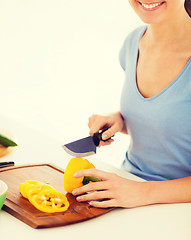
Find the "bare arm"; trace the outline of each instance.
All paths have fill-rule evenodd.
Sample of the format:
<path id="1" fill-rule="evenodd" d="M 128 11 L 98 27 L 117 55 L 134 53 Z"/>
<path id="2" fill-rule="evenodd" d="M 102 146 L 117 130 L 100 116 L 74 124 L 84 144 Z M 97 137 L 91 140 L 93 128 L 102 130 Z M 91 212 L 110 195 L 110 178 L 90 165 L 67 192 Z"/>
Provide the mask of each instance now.
<path id="1" fill-rule="evenodd" d="M 189 177 L 166 181 L 148 182 L 149 188 L 150 188 L 149 195 L 149 201 L 151 204 L 154 203 L 176 203 L 187 202 L 191 202 L 191 176 Z"/>

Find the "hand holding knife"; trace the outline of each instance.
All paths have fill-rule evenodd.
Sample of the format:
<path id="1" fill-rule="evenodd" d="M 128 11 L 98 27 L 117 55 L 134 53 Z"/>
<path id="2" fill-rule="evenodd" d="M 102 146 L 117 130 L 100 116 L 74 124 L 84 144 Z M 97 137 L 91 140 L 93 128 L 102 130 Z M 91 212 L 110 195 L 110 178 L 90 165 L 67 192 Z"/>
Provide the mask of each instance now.
<path id="1" fill-rule="evenodd" d="M 80 139 L 76 141 L 66 144 L 62 146 L 66 152 L 73 156 L 78 157 L 84 157 L 92 155 L 96 153 L 96 149 L 98 145 L 99 147 L 100 141 L 107 141 L 112 138 L 108 138 L 107 140 L 103 140 L 102 138 L 102 134 L 104 131 L 101 132 L 92 134 L 94 135 L 93 136 L 89 136 L 85 138 Z"/>
<path id="2" fill-rule="evenodd" d="M 100 141 L 103 141 L 101 145 L 106 145 L 110 144 L 113 140 L 112 137 L 113 137 L 115 133 L 120 132 L 127 133 L 127 130 L 126 125 L 122 116 L 120 112 L 117 112 L 107 116 L 96 115 L 92 115 L 89 119 L 88 127 L 91 130 L 92 136 L 87 137 L 67 144 L 63 145 L 63 147 L 67 153 L 68 153 L 73 156 L 79 157 L 83 157 L 91 155 L 96 153 L 96 147 L 100 145 Z M 102 139 L 102 135 L 106 130 L 108 134 L 108 129 L 109 131 L 109 136 L 106 140 Z"/>

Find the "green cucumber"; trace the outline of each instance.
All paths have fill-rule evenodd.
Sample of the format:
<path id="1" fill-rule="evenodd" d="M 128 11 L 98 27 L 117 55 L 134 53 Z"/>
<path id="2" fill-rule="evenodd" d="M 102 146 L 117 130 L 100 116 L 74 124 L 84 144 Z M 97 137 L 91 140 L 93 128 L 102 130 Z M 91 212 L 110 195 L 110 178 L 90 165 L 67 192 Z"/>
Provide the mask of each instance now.
<path id="1" fill-rule="evenodd" d="M 1 134 L 0 135 L 0 144 L 6 147 L 13 146 L 11 147 L 16 146 L 18 145 L 12 140 Z"/>

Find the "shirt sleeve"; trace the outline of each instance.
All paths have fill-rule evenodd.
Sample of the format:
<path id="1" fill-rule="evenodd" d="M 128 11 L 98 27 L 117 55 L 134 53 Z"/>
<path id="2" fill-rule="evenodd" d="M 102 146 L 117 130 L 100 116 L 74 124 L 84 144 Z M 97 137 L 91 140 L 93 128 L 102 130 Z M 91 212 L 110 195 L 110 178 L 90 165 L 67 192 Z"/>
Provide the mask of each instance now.
<path id="1" fill-rule="evenodd" d="M 134 49 L 135 42 L 140 40 L 140 36 L 142 36 L 142 35 L 146 29 L 146 26 L 144 25 L 137 28 L 128 34 L 124 41 L 119 53 L 119 60 L 120 64 L 124 71 L 128 70 L 126 69 L 128 64 L 128 58 L 130 58 L 133 53 L 134 55 L 134 52 L 132 52 L 132 49 Z"/>
<path id="2" fill-rule="evenodd" d="M 127 58 L 128 52 L 129 44 L 131 37 L 132 33 L 131 33 L 127 35 L 120 50 L 119 55 L 119 60 L 120 64 L 124 71 L 126 71 L 127 62 Z"/>
<path id="3" fill-rule="evenodd" d="M 126 63 L 125 58 L 126 54 L 125 47 L 125 43 L 123 43 L 123 45 L 120 50 L 119 55 L 119 61 L 121 66 L 124 71 L 126 70 L 126 66 L 125 61 Z"/>

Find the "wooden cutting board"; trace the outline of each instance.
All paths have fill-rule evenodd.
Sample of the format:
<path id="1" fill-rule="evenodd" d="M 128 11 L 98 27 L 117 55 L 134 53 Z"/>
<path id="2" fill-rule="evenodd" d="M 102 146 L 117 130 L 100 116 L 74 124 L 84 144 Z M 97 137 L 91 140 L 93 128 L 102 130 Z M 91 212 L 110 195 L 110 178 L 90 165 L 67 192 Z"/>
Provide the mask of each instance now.
<path id="1" fill-rule="evenodd" d="M 90 219 L 99 216 L 108 212 L 112 210 L 113 208 L 104 209 L 91 207 L 88 203 L 80 203 L 76 201 L 75 197 L 71 194 L 64 192 L 63 187 L 63 180 L 64 172 L 56 167 L 52 165 L 48 164 L 39 164 L 37 165 L 33 165 L 17 166 L 0 169 L 0 179 L 4 181 L 8 185 L 8 189 L 7 196 L 3 209 L 9 213 L 22 221 L 30 226 L 34 228 L 44 228 L 62 226 Z M 37 209 L 26 199 L 20 194 L 19 189 L 19 184 L 26 180 L 37 180 L 51 185 L 59 191 L 65 193 L 70 203 L 70 207 L 66 212 L 60 213 L 48 213 L 42 212 Z"/>

